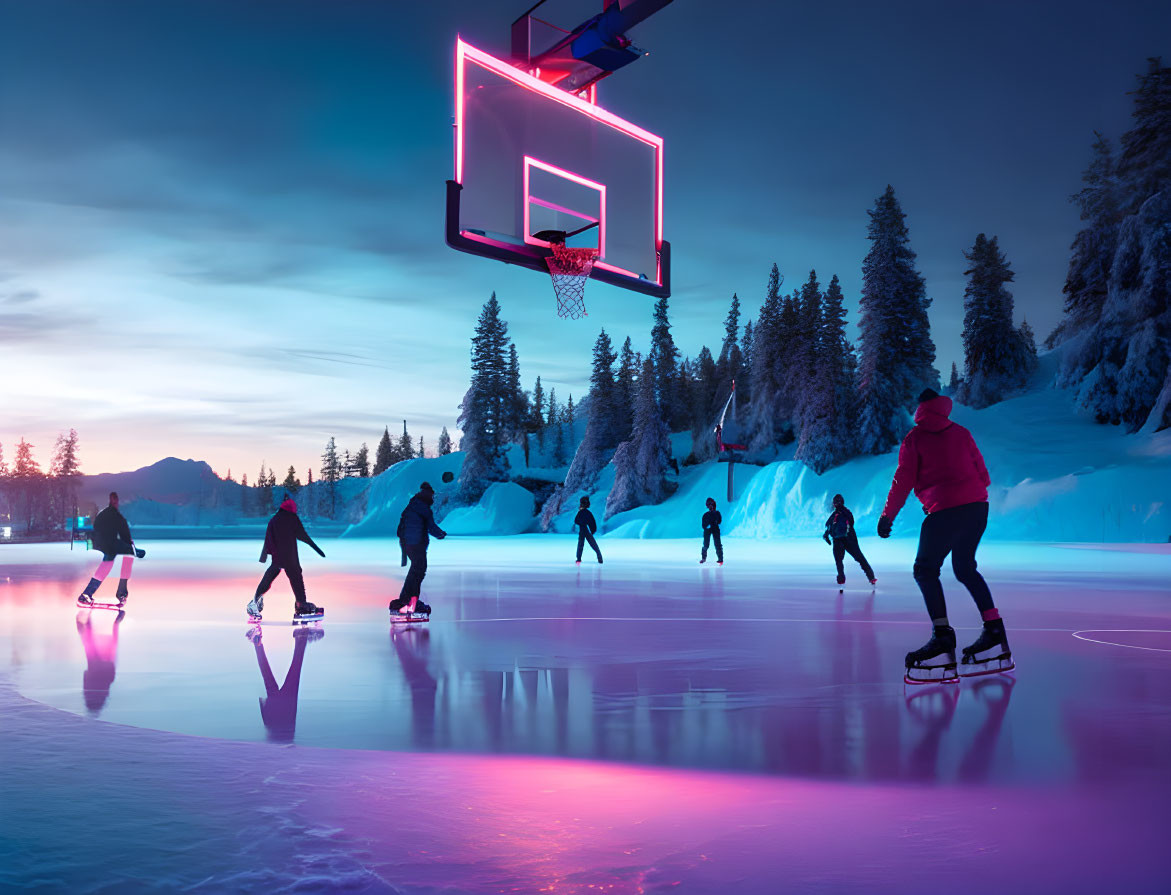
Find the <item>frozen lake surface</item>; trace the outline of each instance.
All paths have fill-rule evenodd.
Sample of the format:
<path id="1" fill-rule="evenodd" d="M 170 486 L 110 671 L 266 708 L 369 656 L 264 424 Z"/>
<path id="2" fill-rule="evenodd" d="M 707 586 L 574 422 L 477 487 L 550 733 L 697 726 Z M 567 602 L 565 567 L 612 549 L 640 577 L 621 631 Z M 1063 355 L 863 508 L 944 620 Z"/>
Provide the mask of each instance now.
<path id="1" fill-rule="evenodd" d="M 733 891 L 1165 892 L 1171 824 L 1171 554 L 1166 547 L 986 545 L 979 559 L 1008 627 L 1019 671 L 943 687 L 904 688 L 901 657 L 931 633 L 910 570 L 914 542 L 863 540 L 880 582 L 872 591 L 855 566 L 841 595 L 822 542 L 727 542 L 728 565 L 697 565 L 697 542 L 601 540 L 607 563 L 573 565 L 573 540 L 527 535 L 508 539 L 450 539 L 433 545 L 424 596 L 435 608 L 429 624 L 391 631 L 385 606 L 403 580 L 396 545 L 383 541 L 323 541 L 329 559 L 303 555 L 309 598 L 328 609 L 320 628 L 292 628 L 289 585 L 281 577 L 268 596 L 261 636 L 250 638 L 243 609 L 261 572 L 255 543 L 162 541 L 137 565 L 125 616 L 72 605 L 98 557 L 56 545 L 0 547 L 0 886 L 103 892 L 182 887 L 207 891 L 304 889 L 403 892 L 700 892 Z M 944 570 L 950 617 L 963 645 L 977 636 L 977 610 Z"/>

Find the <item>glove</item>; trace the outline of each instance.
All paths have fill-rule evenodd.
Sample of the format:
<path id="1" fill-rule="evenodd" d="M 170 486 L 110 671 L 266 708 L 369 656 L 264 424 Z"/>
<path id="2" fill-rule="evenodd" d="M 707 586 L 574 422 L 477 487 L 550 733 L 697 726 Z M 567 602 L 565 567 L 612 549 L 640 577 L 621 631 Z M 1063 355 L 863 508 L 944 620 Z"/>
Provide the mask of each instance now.
<path id="1" fill-rule="evenodd" d="M 146 554 L 145 550 L 140 548 L 135 548 L 134 550 L 135 556 L 139 559 L 143 559 Z"/>
<path id="2" fill-rule="evenodd" d="M 832 546 L 832 541 L 830 535 L 827 533 L 823 534 L 823 538 L 827 544 Z"/>
<path id="3" fill-rule="evenodd" d="M 447 533 L 445 532 L 441 532 L 438 536 L 437 534 L 438 539 L 445 539 L 447 535 Z"/>
<path id="4" fill-rule="evenodd" d="M 893 523 L 889 517 L 882 515 L 878 521 L 877 526 L 877 532 L 880 538 L 890 538 Z"/>

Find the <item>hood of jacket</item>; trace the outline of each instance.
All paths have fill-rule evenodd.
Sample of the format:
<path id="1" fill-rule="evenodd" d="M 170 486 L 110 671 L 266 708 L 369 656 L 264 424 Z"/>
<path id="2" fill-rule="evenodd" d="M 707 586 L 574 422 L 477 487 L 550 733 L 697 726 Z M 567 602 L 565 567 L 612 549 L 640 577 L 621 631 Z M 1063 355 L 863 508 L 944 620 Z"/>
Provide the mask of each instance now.
<path id="1" fill-rule="evenodd" d="M 952 398 L 945 396 L 938 396 L 922 403 L 918 407 L 914 418 L 916 425 L 932 432 L 939 432 L 951 425 L 949 417 L 953 407 Z"/>

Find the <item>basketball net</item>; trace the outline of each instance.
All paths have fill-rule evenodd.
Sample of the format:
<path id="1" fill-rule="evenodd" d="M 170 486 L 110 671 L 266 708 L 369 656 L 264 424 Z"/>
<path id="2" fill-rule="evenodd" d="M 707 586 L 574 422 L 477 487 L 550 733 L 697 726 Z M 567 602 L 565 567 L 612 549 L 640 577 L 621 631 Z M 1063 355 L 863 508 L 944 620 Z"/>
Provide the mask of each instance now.
<path id="1" fill-rule="evenodd" d="M 552 253 L 546 259 L 557 299 L 559 317 L 567 319 L 576 319 L 587 315 L 584 302 L 585 286 L 599 253 L 597 248 L 568 247 L 562 243 L 553 242 L 550 246 Z"/>

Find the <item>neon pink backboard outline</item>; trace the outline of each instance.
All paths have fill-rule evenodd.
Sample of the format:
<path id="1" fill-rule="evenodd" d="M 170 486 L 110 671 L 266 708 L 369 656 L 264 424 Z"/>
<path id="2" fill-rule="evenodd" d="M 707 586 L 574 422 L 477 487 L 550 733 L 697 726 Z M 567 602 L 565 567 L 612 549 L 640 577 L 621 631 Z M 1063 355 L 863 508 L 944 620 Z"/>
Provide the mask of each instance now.
<path id="1" fill-rule="evenodd" d="M 524 160 L 523 180 L 524 198 L 524 239 L 527 244 L 546 246 L 550 244 L 531 236 L 530 213 L 530 203 L 535 203 L 548 208 L 575 216 L 590 222 L 597 222 L 599 226 L 598 242 L 599 260 L 605 256 L 606 218 L 606 186 L 566 170 L 525 155 Z M 565 208 L 548 201 L 532 196 L 530 186 L 530 171 L 534 167 L 593 190 L 599 192 L 599 210 L 596 218 L 572 209 Z"/>
<path id="2" fill-rule="evenodd" d="M 455 182 L 463 185 L 464 149 L 463 145 L 465 68 L 469 62 L 502 77 L 523 88 L 569 107 L 599 122 L 651 146 L 655 153 L 654 240 L 656 255 L 655 283 L 662 284 L 661 257 L 663 226 L 663 138 L 619 117 L 586 99 L 559 89 L 457 38 L 455 73 Z M 599 260 L 594 266 L 637 278 L 635 273 Z M 526 199 L 528 168 L 526 163 Z M 525 207 L 527 219 L 527 201 Z"/>

